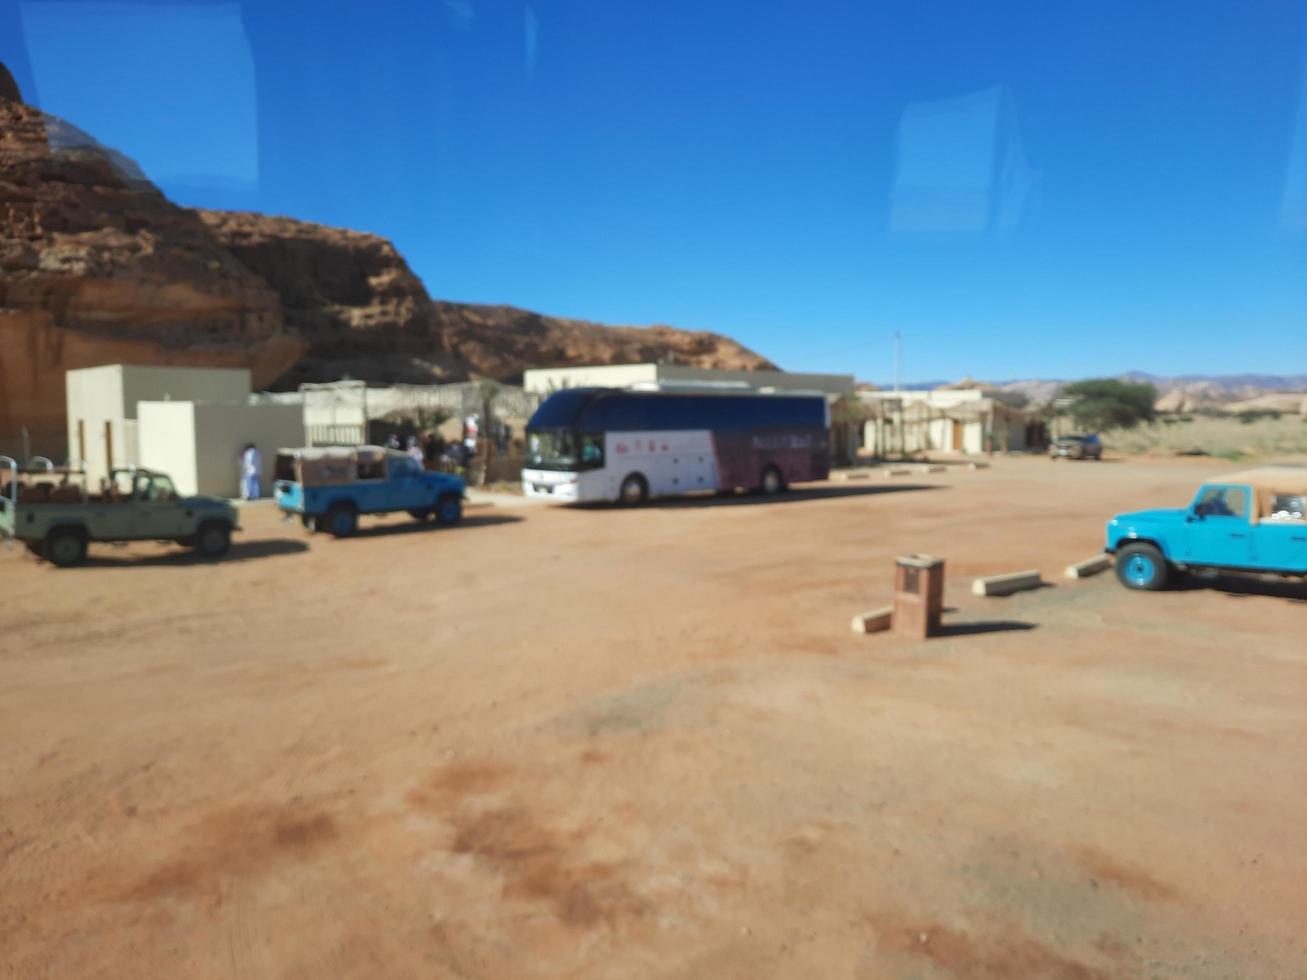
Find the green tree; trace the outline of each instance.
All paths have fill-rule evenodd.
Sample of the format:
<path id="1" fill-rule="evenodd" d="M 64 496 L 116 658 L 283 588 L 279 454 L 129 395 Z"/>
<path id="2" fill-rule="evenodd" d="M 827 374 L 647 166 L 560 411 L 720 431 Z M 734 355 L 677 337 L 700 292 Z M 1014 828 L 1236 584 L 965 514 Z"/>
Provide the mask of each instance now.
<path id="1" fill-rule="evenodd" d="M 484 448 L 484 462 L 481 470 L 474 481 L 480 486 L 486 483 L 494 453 L 494 442 L 493 433 L 495 404 L 501 392 L 501 386 L 492 379 L 484 379 L 477 382 L 477 386 L 481 404 L 481 428 L 479 442 Z"/>
<path id="2" fill-rule="evenodd" d="M 1066 410 L 1079 426 L 1092 430 L 1103 430 L 1113 428 L 1131 428 L 1143 422 L 1152 422 L 1155 417 L 1154 404 L 1158 395 L 1153 385 L 1106 378 L 1085 380 L 1066 385 L 1061 389 L 1060 397 L 1073 399 Z"/>

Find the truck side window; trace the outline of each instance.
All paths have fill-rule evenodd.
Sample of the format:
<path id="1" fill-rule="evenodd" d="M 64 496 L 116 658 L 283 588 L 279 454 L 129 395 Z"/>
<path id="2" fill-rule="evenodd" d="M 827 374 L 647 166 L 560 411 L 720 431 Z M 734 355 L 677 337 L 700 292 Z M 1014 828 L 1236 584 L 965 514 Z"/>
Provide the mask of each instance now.
<path id="1" fill-rule="evenodd" d="M 1289 520 L 1302 521 L 1307 510 L 1307 495 L 1290 495 L 1276 494 L 1271 497 L 1269 518 L 1273 520 Z"/>
<path id="2" fill-rule="evenodd" d="M 1243 517 L 1246 513 L 1246 494 L 1241 487 L 1212 487 L 1205 492 L 1197 507 L 1197 512 L 1204 516 L 1228 516 Z"/>

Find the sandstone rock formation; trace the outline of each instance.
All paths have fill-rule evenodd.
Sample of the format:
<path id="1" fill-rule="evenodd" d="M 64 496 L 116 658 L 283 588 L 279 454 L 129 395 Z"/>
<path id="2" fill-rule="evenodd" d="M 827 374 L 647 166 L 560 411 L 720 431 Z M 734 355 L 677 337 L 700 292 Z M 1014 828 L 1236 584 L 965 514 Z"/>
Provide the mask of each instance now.
<path id="1" fill-rule="evenodd" d="M 733 369 L 768 369 L 773 364 L 721 335 L 662 327 L 632 328 L 553 318 L 518 309 L 434 301 L 390 242 L 377 236 L 261 214 L 188 210 L 170 203 L 131 160 L 72 125 L 22 103 L 12 77 L 0 64 L 0 452 L 14 452 L 25 429 L 33 451 L 60 455 L 65 440 L 64 371 L 112 362 L 251 367 L 257 387 L 294 387 L 298 382 L 334 380 L 346 375 L 371 382 L 433 382 L 481 377 L 515 381 L 526 367 L 659 360 Z"/>
<path id="2" fill-rule="evenodd" d="M 374 235 L 326 227 L 292 219 L 240 212 L 198 211 L 199 216 L 231 253 L 280 293 L 286 321 L 309 345 L 308 354 L 279 382 L 282 388 L 301 381 L 335 380 L 345 374 L 368 381 L 425 383 L 480 377 L 517 381 L 525 368 L 536 366 L 603 364 L 672 359 L 678 363 L 726 369 L 774 369 L 770 362 L 722 335 L 663 327 L 612 327 L 589 322 L 556 318 L 509 307 L 434 301 L 390 242 Z"/>
<path id="3" fill-rule="evenodd" d="M 249 366 L 258 384 L 267 384 L 285 372 L 300 357 L 305 344 L 284 330 L 279 296 L 221 246 L 198 216 L 167 201 L 125 157 L 105 150 L 80 131 L 12 98 L 0 98 L 0 444 L 0 451 L 17 448 L 20 430 L 27 429 L 34 451 L 61 452 L 64 440 L 64 372 L 69 369 L 119 361 L 149 364 Z"/>

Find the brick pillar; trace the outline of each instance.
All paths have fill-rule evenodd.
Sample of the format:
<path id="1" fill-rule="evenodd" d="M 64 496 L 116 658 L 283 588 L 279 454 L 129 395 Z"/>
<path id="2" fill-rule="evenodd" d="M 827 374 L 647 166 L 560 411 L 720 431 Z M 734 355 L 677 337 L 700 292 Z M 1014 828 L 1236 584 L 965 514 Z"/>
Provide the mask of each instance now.
<path id="1" fill-rule="evenodd" d="M 895 589 L 892 623 L 895 632 L 918 639 L 924 639 L 938 633 L 943 609 L 944 560 L 926 556 L 916 555 L 896 558 Z"/>

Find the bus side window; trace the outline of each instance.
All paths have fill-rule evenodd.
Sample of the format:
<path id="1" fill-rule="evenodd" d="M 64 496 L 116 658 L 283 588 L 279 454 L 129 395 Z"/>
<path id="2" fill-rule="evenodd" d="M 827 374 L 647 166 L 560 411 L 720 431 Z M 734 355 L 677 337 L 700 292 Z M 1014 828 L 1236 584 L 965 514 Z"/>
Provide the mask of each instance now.
<path id="1" fill-rule="evenodd" d="M 581 435 L 581 441 L 580 462 L 585 466 L 602 467 L 604 459 L 602 436 L 594 435 Z"/>

